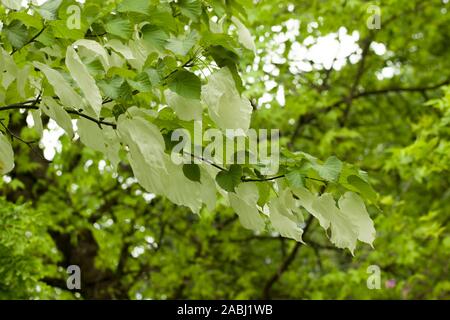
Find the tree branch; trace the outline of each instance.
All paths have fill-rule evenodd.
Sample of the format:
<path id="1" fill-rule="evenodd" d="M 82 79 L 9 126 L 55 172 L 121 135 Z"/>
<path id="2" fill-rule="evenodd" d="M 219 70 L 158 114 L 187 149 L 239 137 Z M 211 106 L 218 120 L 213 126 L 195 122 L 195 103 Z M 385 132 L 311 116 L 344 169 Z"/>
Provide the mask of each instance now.
<path id="1" fill-rule="evenodd" d="M 419 93 L 425 92 L 430 90 L 434 90 L 446 85 L 450 85 L 450 79 L 446 79 L 446 80 L 436 84 L 428 86 L 409 87 L 395 87 L 387 88 L 372 90 L 365 91 L 358 93 L 353 97 L 355 98 L 359 98 L 368 96 L 372 95 L 376 95 L 389 93 L 396 92 L 394 93 L 401 92 L 421 92 Z"/>
<path id="2" fill-rule="evenodd" d="M 376 95 L 380 95 L 392 93 L 397 93 L 402 92 L 413 93 L 417 92 L 422 93 L 424 92 L 438 89 L 446 85 L 450 85 L 450 78 L 432 85 L 426 86 L 426 85 L 414 87 L 392 87 L 377 89 L 363 91 L 355 93 L 352 98 L 352 101 L 362 98 Z M 349 98 L 342 98 L 332 104 L 320 109 L 318 109 L 316 113 L 312 112 L 300 115 L 297 121 L 297 124 L 292 135 L 288 145 L 291 149 L 293 145 L 301 130 L 302 126 L 308 124 L 317 119 L 320 114 L 324 114 L 337 107 L 347 102 Z"/>
<path id="3" fill-rule="evenodd" d="M 39 107 L 34 105 L 35 100 L 27 100 L 27 101 L 19 103 L 16 103 L 0 107 L 0 112 L 3 111 L 11 110 L 16 109 L 39 109 Z M 32 103 L 31 104 L 31 105 L 28 104 Z"/>
<path id="4" fill-rule="evenodd" d="M 341 120 L 341 126 L 344 126 L 347 121 L 350 110 L 351 109 L 352 101 L 357 91 L 358 86 L 365 71 L 366 71 L 365 66 L 366 59 L 368 55 L 371 43 L 372 43 L 373 35 L 372 33 L 363 40 L 363 46 L 361 58 L 356 75 L 348 96 L 346 99 L 347 105 L 344 111 L 343 116 Z"/>
<path id="5" fill-rule="evenodd" d="M 241 177 L 241 181 L 244 182 L 259 182 L 270 181 L 285 177 L 285 173 L 281 175 L 264 178 L 247 178 L 243 176 Z M 186 152 L 185 153 L 185 154 L 202 161 L 222 171 L 226 171 L 226 169 L 218 165 L 211 161 L 200 156 L 197 156 L 193 154 Z M 306 176 L 303 178 L 307 179 L 321 182 L 326 183 L 326 181 L 324 180 Z"/>
<path id="6" fill-rule="evenodd" d="M 16 103 L 0 107 L 0 112 L 9 110 L 18 109 L 36 110 L 40 108 L 36 104 L 40 102 L 40 97 L 37 98 L 32 100 L 23 101 L 25 102 Z M 94 122 L 98 124 L 101 128 L 101 125 L 111 126 L 115 129 L 117 125 L 114 123 L 105 121 L 100 119 L 100 120 L 73 109 L 65 108 L 64 109 L 67 113 L 77 115 L 84 118 Z"/>

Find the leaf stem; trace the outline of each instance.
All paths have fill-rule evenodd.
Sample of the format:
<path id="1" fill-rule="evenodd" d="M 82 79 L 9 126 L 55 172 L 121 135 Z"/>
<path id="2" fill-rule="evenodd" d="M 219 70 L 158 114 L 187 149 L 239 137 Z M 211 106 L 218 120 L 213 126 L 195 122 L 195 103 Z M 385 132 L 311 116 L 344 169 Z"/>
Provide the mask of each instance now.
<path id="1" fill-rule="evenodd" d="M 45 25 L 40 31 L 29 40 L 22 46 L 19 48 L 14 48 L 10 55 L 14 55 L 17 51 L 19 51 L 31 43 L 38 37 L 43 33 L 47 26 Z"/>

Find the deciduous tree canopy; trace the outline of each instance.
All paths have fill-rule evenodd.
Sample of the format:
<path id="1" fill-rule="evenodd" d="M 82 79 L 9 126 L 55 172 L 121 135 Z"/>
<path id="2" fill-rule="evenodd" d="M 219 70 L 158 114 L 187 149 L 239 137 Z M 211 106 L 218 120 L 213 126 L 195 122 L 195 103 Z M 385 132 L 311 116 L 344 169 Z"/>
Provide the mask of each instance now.
<path id="1" fill-rule="evenodd" d="M 88 0 L 81 2 L 69 0 L 27 1 L 1 0 L 0 18 L 0 298 L 167 299 L 174 298 L 239 299 L 260 298 L 449 298 L 450 218 L 450 71 L 448 1 L 389 0 L 379 4 L 356 0 L 323 1 L 249 0 Z M 66 284 L 68 265 L 81 267 L 81 290 L 71 291 Z M 380 269 L 381 287 L 372 289 L 367 281 L 373 264 Z"/>

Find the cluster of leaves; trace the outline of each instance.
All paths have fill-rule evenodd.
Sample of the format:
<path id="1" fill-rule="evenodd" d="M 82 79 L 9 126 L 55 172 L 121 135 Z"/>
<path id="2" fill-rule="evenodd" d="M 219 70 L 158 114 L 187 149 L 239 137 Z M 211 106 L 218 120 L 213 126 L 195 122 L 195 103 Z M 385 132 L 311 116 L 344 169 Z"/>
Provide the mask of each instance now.
<path id="1" fill-rule="evenodd" d="M 227 198 L 239 216 L 244 227 L 257 231 L 272 227 L 283 236 L 301 241 L 303 217 L 300 205 L 318 219 L 325 230 L 331 227 L 331 240 L 336 246 L 354 251 L 357 239 L 371 244 L 376 232 L 361 197 L 376 202 L 376 195 L 363 172 L 332 157 L 323 163 L 308 154 L 286 152 L 281 175 L 274 177 L 261 176 L 256 165 L 234 165 L 219 169 L 207 162 L 186 167 L 172 163 L 165 140 L 175 128 L 191 129 L 194 121 L 202 121 L 205 128 L 249 130 L 252 108 L 250 101 L 242 95 L 243 87 L 239 72 L 240 67 L 239 55 L 246 50 L 252 55 L 256 47 L 248 30 L 240 20 L 245 19 L 238 2 L 205 4 L 197 0 L 173 2 L 140 0 L 104 3 L 89 1 L 80 6 L 82 20 L 79 29 L 71 30 L 68 12 L 72 1 L 51 0 L 29 11 L 12 7 L 6 2 L 2 55 L 3 75 L 3 98 L 5 118 L 20 107 L 31 110 L 36 130 L 42 135 L 42 117 L 46 116 L 55 121 L 71 139 L 74 135 L 71 118 L 78 118 L 76 132 L 85 145 L 104 154 L 114 168 L 126 158 L 140 184 L 149 192 L 164 196 L 174 203 L 188 207 L 198 213 L 205 204 L 210 211 L 214 209 L 218 192 Z M 1 137 L 2 159 L 2 174 L 13 169 L 13 151 L 4 132 Z M 341 195 L 338 208 L 333 198 Z M 229 32 L 231 25 L 237 31 L 237 35 Z"/>

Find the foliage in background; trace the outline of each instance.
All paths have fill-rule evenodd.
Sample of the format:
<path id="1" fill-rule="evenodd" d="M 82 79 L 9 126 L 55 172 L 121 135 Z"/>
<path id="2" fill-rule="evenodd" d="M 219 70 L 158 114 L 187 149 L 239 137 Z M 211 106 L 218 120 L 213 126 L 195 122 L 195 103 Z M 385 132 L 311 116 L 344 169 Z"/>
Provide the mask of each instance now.
<path id="1" fill-rule="evenodd" d="M 189 0 L 176 2 L 140 1 L 87 1 L 83 4 L 81 30 L 69 30 L 66 25 L 67 7 L 77 2 L 52 0 L 31 15 L 22 10 L 14 12 L 1 7 L 2 31 L 1 121 L 2 173 L 12 169 L 10 141 L 15 153 L 15 167 L 2 181 L 0 259 L 7 261 L 0 269 L 2 298 L 186 298 L 449 298 L 450 286 L 448 270 L 450 246 L 449 223 L 449 129 L 450 109 L 448 31 L 450 26 L 445 2 L 383 1 L 381 30 L 367 29 L 367 1 L 257 1 L 205 1 Z M 178 199 L 166 187 L 150 186 L 146 179 L 149 169 L 140 134 L 156 128 L 165 136 L 179 126 L 189 130 L 201 112 L 206 126 L 223 128 L 233 118 L 228 109 L 240 105 L 239 112 L 251 105 L 243 97 L 250 98 L 252 110 L 251 128 L 280 128 L 283 154 L 282 178 L 258 182 L 240 181 L 247 179 L 266 180 L 251 166 L 243 165 L 234 186 L 215 178 L 219 171 L 202 162 L 200 175 L 213 181 L 215 206 L 198 207 L 197 189 L 178 166 L 177 174 L 152 176 L 150 181 L 177 177 L 176 189 L 185 184 L 187 198 Z M 341 214 L 334 201 L 324 194 L 314 208 L 306 203 L 310 196 L 317 197 L 326 190 L 337 199 L 351 189 L 378 206 L 367 207 L 378 231 L 374 246 L 358 246 L 354 256 L 329 243 L 352 249 L 359 234 L 330 231 L 321 229 Z M 47 133 L 52 124 L 51 118 L 69 134 L 61 137 L 62 150 L 50 163 L 40 156 L 41 150 L 32 141 Z M 327 36 L 333 40 L 328 45 L 353 40 L 352 51 L 339 53 L 330 61 L 318 61 L 320 40 Z M 214 83 L 208 73 L 222 67 L 218 84 L 232 83 L 229 99 L 238 102 L 215 109 L 222 102 L 214 100 L 214 90 L 204 89 Z M 66 290 L 66 266 L 77 263 L 82 269 L 82 291 L 75 295 Z M 368 265 L 379 265 L 383 274 L 381 290 L 369 290 L 366 285 Z M 261 217 L 266 217 L 254 208 L 269 203 L 269 225 Z M 175 203 L 186 205 L 200 214 L 149 193 L 156 189 Z M 71 117 L 77 118 L 78 138 L 72 139 Z M 368 172 L 380 198 L 369 187 L 367 175 L 358 168 Z M 26 126 L 27 113 L 18 110 L 27 108 L 35 126 Z M 306 245 L 280 236 L 302 237 Z M 281 225 L 273 218 L 276 211 L 284 219 Z M 94 42 L 80 42 L 72 49 L 71 44 L 84 38 Z M 239 126 L 249 126 L 244 113 Z M 148 135 L 144 138 L 158 141 L 159 135 Z M 166 148 L 164 141 L 153 152 Z M 126 159 L 125 143 L 131 155 Z M 220 175 L 233 174 L 231 168 Z M 113 130 L 121 132 L 119 141 Z M 170 108 L 157 109 L 160 103 Z M 213 93 L 204 99 L 204 91 Z"/>

